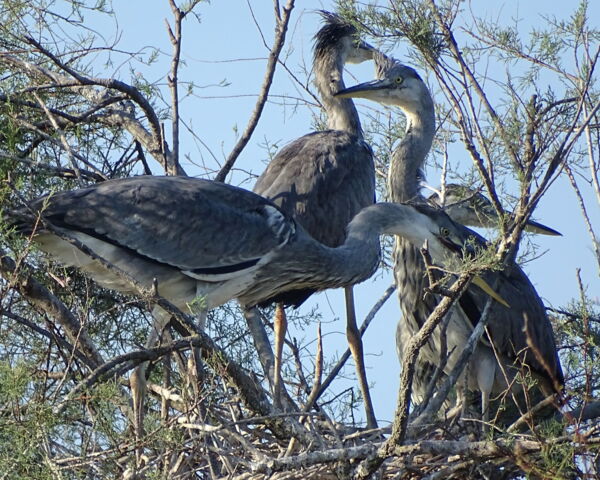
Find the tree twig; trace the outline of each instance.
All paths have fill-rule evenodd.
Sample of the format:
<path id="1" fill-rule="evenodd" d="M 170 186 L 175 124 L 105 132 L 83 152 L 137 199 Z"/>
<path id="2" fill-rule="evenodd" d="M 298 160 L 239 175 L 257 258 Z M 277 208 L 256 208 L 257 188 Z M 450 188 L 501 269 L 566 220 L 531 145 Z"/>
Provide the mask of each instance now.
<path id="1" fill-rule="evenodd" d="M 262 113 L 265 104 L 267 100 L 280 53 L 284 44 L 290 18 L 294 5 L 294 0 L 288 0 L 287 4 L 283 7 L 283 14 L 280 19 L 276 19 L 276 33 L 274 43 L 269 56 L 265 76 L 258 99 L 247 126 L 245 130 L 215 178 L 215 181 L 224 182 L 240 154 L 250 139 L 257 125 Z"/>

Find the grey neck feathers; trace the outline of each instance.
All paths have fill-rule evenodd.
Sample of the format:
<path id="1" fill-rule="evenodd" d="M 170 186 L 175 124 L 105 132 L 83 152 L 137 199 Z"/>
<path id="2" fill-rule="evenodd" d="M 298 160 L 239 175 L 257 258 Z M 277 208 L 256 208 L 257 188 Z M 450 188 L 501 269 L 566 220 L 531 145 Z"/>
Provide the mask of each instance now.
<path id="1" fill-rule="evenodd" d="M 367 279 L 376 269 L 380 258 L 380 242 L 379 237 L 383 234 L 391 234 L 398 233 L 398 230 L 407 232 L 414 225 L 415 219 L 413 207 L 389 203 L 378 203 L 362 209 L 354 218 L 349 225 L 346 240 L 342 247 L 330 249 L 332 260 L 350 279 L 353 275 L 361 280 Z"/>
<path id="2" fill-rule="evenodd" d="M 366 208 L 357 214 L 348 226 L 348 234 L 343 245 L 335 248 L 327 247 L 321 244 L 314 245 L 320 253 L 314 259 L 319 265 L 318 270 L 322 272 L 327 283 L 331 285 L 331 278 L 335 278 L 338 287 L 347 286 L 367 279 L 376 271 L 380 258 L 380 245 L 379 236 L 383 233 L 387 232 L 398 216 L 395 210 L 391 212 L 382 204 L 377 204 Z"/>
<path id="3" fill-rule="evenodd" d="M 431 147 L 435 131 L 435 113 L 432 99 L 429 97 L 424 99 L 419 108 L 412 112 L 404 110 L 407 120 L 406 134 L 393 154 L 388 176 L 388 190 L 391 202 L 404 202 L 413 201 L 420 198 L 418 174 L 424 165 L 426 157 Z"/>
<path id="4" fill-rule="evenodd" d="M 315 84 L 319 92 L 321 100 L 326 111 L 328 119 L 328 129 L 344 131 L 358 136 L 362 138 L 362 129 L 357 111 L 352 100 L 348 98 L 340 98 L 334 97 L 334 94 L 345 88 L 342 76 L 345 59 L 345 55 L 341 52 L 336 53 L 325 58 L 316 58 L 314 64 L 315 80 Z"/>

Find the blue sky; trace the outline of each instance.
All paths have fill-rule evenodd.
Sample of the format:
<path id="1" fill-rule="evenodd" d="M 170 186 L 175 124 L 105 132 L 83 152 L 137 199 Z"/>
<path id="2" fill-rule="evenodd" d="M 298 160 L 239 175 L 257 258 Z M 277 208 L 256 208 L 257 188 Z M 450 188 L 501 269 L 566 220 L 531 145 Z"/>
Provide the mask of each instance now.
<path id="1" fill-rule="evenodd" d="M 262 37 L 270 47 L 273 39 L 273 7 L 270 1 L 251 2 L 228 0 L 201 4 L 196 10 L 201 18 L 200 24 L 190 17 L 185 23 L 180 82 L 192 81 L 200 87 L 182 102 L 181 117 L 194 133 L 182 130 L 181 157 L 188 157 L 183 162 L 188 174 L 204 176 L 226 158 L 251 114 L 263 79 L 268 52 Z M 555 307 L 561 307 L 578 294 L 576 287 L 576 268 L 581 268 L 583 283 L 597 300 L 600 290 L 599 274 L 573 191 L 562 178 L 551 189 L 535 212 L 535 218 L 562 232 L 563 238 L 536 238 L 544 255 L 528 263 L 525 269 L 545 302 Z M 165 83 L 171 49 L 164 21 L 172 18 L 167 1 L 128 0 L 114 2 L 118 23 L 112 24 L 102 21 L 97 28 L 109 44 L 118 35 L 120 48 L 149 56 L 154 47 L 166 54 L 153 67 L 124 63 L 115 55 L 112 65 L 95 70 L 99 76 L 114 77 L 127 82 L 139 74 L 150 80 Z M 311 130 L 314 107 L 306 102 L 311 100 L 280 66 L 276 73 L 269 101 L 255 133 L 235 166 L 243 171 L 233 175 L 232 183 L 239 184 L 248 171 L 260 175 L 268 158 L 263 146 L 267 143 L 279 147 Z M 395 354 L 394 330 L 400 314 L 395 294 L 378 315 L 364 339 L 369 380 L 374 383 L 373 394 L 377 416 L 383 421 L 392 419 L 399 377 L 399 367 Z M 333 1 L 297 1 L 282 58 L 293 74 L 304 80 L 312 58 L 312 38 L 321 23 L 316 9 L 335 10 Z M 524 34 L 530 27 L 542 27 L 546 21 L 542 16 L 555 15 L 561 18 L 576 6 L 564 6 L 570 3 L 527 0 L 490 4 L 484 2 L 491 17 L 520 18 L 520 29 Z M 332 291 L 315 296 L 304 308 L 321 307 L 326 333 L 325 355 L 345 349 L 344 321 L 344 311 L 341 291 Z M 390 274 L 379 272 L 374 279 L 357 287 L 358 313 L 362 319 L 392 280 Z M 372 79 L 373 65 L 351 66 L 345 80 L 347 85 Z M 428 181 L 433 185 L 439 185 L 438 171 L 427 169 Z M 389 53 L 405 59 L 407 46 L 401 45 Z M 600 18 L 600 4 L 592 2 L 590 18 Z M 596 225 L 600 225 L 600 209 L 594 208 L 590 212 Z M 305 336 L 312 338 L 316 327 L 306 329 Z M 374 108 L 372 104 L 360 103 L 362 110 Z M 284 97 L 303 99 L 297 102 L 284 101 Z M 339 382 L 335 388 L 344 388 L 346 384 Z M 468 162 L 467 153 L 458 153 Z M 252 188 L 253 183 L 244 183 L 245 188 Z M 254 21 L 248 3 L 253 5 Z M 291 332 L 298 337 L 303 332 Z"/>

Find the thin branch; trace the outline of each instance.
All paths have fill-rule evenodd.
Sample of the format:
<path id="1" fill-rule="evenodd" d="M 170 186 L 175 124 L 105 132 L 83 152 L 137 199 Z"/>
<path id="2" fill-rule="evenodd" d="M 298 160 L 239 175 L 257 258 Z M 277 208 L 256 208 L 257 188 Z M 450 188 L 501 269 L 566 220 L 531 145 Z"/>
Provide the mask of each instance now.
<path id="1" fill-rule="evenodd" d="M 0 273 L 8 280 L 9 284 L 15 287 L 19 293 L 35 306 L 39 308 L 58 321 L 63 328 L 71 343 L 81 350 L 88 366 L 95 367 L 104 363 L 103 359 L 83 326 L 66 306 L 43 285 L 29 275 L 22 273 L 24 269 L 32 269 L 22 261 L 19 265 L 19 269 L 13 259 L 8 256 L 4 251 L 0 250 Z"/>
<path id="2" fill-rule="evenodd" d="M 257 125 L 268 97 L 269 92 L 273 79 L 279 56 L 284 44 L 290 18 L 294 5 L 294 0 L 288 0 L 287 4 L 283 8 L 283 15 L 281 20 L 276 20 L 276 33 L 273 47 L 270 53 L 265 76 L 257 102 L 246 129 L 231 152 L 223 166 L 216 176 L 215 181 L 224 182 L 240 154 L 250 139 Z"/>
<path id="3" fill-rule="evenodd" d="M 62 69 L 75 78 L 75 81 L 67 75 L 61 74 L 6 53 L 0 52 L 0 62 L 15 66 L 31 77 L 40 77 L 51 80 L 51 87 L 78 89 L 85 98 L 94 105 L 103 104 L 110 98 L 115 98 L 109 95 L 107 91 L 99 91 L 91 87 L 98 86 L 108 89 L 113 89 L 123 93 L 128 98 L 139 105 L 146 115 L 151 127 L 149 132 L 137 118 L 131 102 L 119 108 L 115 107 L 107 108 L 105 113 L 95 118 L 112 126 L 123 127 L 137 140 L 144 145 L 159 163 L 163 163 L 164 156 L 168 162 L 171 154 L 163 144 L 162 139 L 160 122 L 152 107 L 139 90 L 123 82 L 114 79 L 88 78 L 72 70 L 38 43 L 34 41 L 37 45 L 38 50 L 47 56 Z M 185 171 L 179 165 L 177 175 L 185 175 Z M 38 86 L 34 88 L 42 88 Z"/>
<path id="4" fill-rule="evenodd" d="M 73 150 L 70 145 L 52 113 L 48 109 L 45 104 L 36 92 L 34 92 L 34 96 L 45 113 L 56 131 L 59 134 L 63 147 L 67 153 L 69 159 L 75 173 L 76 178 L 80 187 L 84 186 L 79 168 L 77 164 Z"/>
<path id="5" fill-rule="evenodd" d="M 44 55 L 50 59 L 54 64 L 67 73 L 76 80 L 79 85 L 88 86 L 102 86 L 109 89 L 113 89 L 124 93 L 141 107 L 149 121 L 155 137 L 160 139 L 160 122 L 154 110 L 148 101 L 138 89 L 119 80 L 99 78 L 87 77 L 74 70 L 64 63 L 32 37 L 26 37 L 25 40 L 36 48 Z"/>
<path id="6" fill-rule="evenodd" d="M 390 297 L 395 290 L 395 285 L 391 285 L 385 290 L 383 294 L 371 309 L 360 326 L 359 332 L 361 337 L 363 336 L 376 314 Z M 318 400 L 327 389 L 343 367 L 348 359 L 350 358 L 351 353 L 349 347 L 340 358 L 321 385 L 316 396 L 315 401 Z"/>
<path id="7" fill-rule="evenodd" d="M 589 216 L 587 210 L 584 198 L 573 173 L 568 163 L 565 162 L 564 169 L 567 174 L 570 183 L 575 193 L 583 219 L 590 237 L 595 258 L 598 265 L 598 271 L 600 274 L 600 243 L 596 234 Z"/>
<path id="8" fill-rule="evenodd" d="M 175 23 L 175 32 L 173 32 L 167 20 L 165 20 L 170 41 L 173 47 L 173 53 L 171 65 L 171 73 L 167 77 L 168 85 L 171 92 L 172 102 L 172 161 L 170 166 L 174 173 L 176 173 L 179 165 L 179 103 L 178 80 L 178 71 L 180 60 L 182 36 L 182 22 L 185 15 L 174 2 L 174 0 L 169 0 Z"/>
<path id="9" fill-rule="evenodd" d="M 463 349 L 454 367 L 441 386 L 437 390 L 435 397 L 431 400 L 428 406 L 415 420 L 411 422 L 411 428 L 416 428 L 425 424 L 438 412 L 451 389 L 456 383 L 460 375 L 468 363 L 474 351 L 485 331 L 486 326 L 490 319 L 489 313 L 494 300 L 489 296 L 482 314 Z"/>
<path id="10" fill-rule="evenodd" d="M 80 350 L 75 348 L 72 344 L 54 332 L 43 328 L 28 319 L 9 311 L 0 308 L 0 315 L 9 318 L 39 334 L 55 342 L 61 349 L 74 354 L 77 358 L 87 364 L 87 358 Z M 61 377 L 65 375 L 62 373 Z"/>
<path id="11" fill-rule="evenodd" d="M 323 361 L 323 350 L 321 330 L 321 326 L 319 322 L 317 330 L 317 347 L 315 355 L 314 381 L 312 389 L 303 408 L 303 412 L 308 412 L 312 408 L 318 397 L 317 396 L 320 391 L 321 381 L 322 383 Z"/>
<path id="12" fill-rule="evenodd" d="M 518 164 L 518 155 L 514 150 L 513 145 L 508 138 L 507 133 L 502 123 L 495 110 L 490 103 L 478 80 L 466 63 L 461 52 L 458 44 L 451 29 L 442 17 L 439 9 L 434 0 L 428 0 L 432 12 L 447 41 L 448 46 L 452 52 L 454 60 L 459 64 L 461 71 L 466 77 L 475 90 L 486 109 L 494 125 L 514 163 Z"/>
<path id="13" fill-rule="evenodd" d="M 31 159 L 8 155 L 0 152 L 0 159 L 8 160 L 22 163 L 33 169 L 45 170 L 60 178 L 71 179 L 76 178 L 76 174 L 73 169 L 61 167 L 56 167 L 51 165 L 40 163 Z M 104 174 L 79 168 L 80 177 L 90 181 L 97 182 L 101 182 L 108 179 Z"/>

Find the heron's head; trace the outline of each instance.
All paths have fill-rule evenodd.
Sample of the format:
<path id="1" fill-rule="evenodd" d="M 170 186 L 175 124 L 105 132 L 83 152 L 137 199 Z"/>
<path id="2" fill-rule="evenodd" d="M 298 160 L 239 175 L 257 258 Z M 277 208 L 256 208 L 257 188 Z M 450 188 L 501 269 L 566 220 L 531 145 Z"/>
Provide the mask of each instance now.
<path id="1" fill-rule="evenodd" d="M 358 64 L 372 59 L 376 51 L 371 45 L 357 37 L 352 39 L 350 47 L 347 50 L 346 63 L 354 64 Z"/>
<path id="2" fill-rule="evenodd" d="M 420 248 L 426 241 L 428 251 L 434 263 L 447 268 L 453 271 L 465 258 L 474 256 L 485 245 L 481 237 L 465 227 L 455 222 L 441 209 L 427 205 L 388 204 L 392 206 L 387 214 L 392 220 L 385 233 L 400 235 L 412 243 L 415 247 Z M 493 290 L 481 276 L 476 275 L 473 279 L 473 283 L 479 287 L 498 302 L 509 308 L 509 306 L 503 298 Z"/>
<path id="3" fill-rule="evenodd" d="M 484 226 L 493 223 L 497 217 L 490 201 L 476 189 L 456 184 L 447 184 L 442 195 L 442 192 L 427 186 L 425 187 L 431 189 L 435 192 L 428 199 L 429 203 L 444 209 L 445 212 L 455 221 L 464 225 L 477 226 Z"/>
<path id="4" fill-rule="evenodd" d="M 431 204 L 436 205 L 443 209 L 453 220 L 461 224 L 477 227 L 496 227 L 498 224 L 498 215 L 490 200 L 480 192 L 481 188 L 477 189 L 457 184 L 448 184 L 445 188 L 443 199 L 441 192 L 428 186 L 425 187 L 435 191 L 428 200 Z M 532 220 L 528 220 L 525 226 L 525 230 L 533 233 L 546 235 L 561 236 L 560 232 Z M 512 212 L 506 212 L 507 215 L 511 216 Z"/>
<path id="5" fill-rule="evenodd" d="M 414 238 L 409 238 L 413 244 L 417 245 L 422 244 L 426 240 L 432 257 L 436 262 L 443 263 L 452 258 L 462 259 L 466 255 L 472 255 L 474 251 L 473 241 L 468 231 L 463 226 L 456 223 L 442 210 L 438 208 L 425 205 L 418 204 L 413 206 L 415 212 L 412 227 L 414 230 Z"/>
<path id="6" fill-rule="evenodd" d="M 314 51 L 315 60 L 320 61 L 336 58 L 339 54 L 345 63 L 361 63 L 365 61 L 373 59 L 375 49 L 367 43 L 361 40 L 356 27 L 342 18 L 337 14 L 325 11 L 319 11 L 324 20 L 324 25 L 316 34 L 314 38 L 315 42 Z"/>
<path id="7" fill-rule="evenodd" d="M 443 210 L 426 204 L 400 203 L 381 202 L 366 208 L 357 215 L 351 224 L 368 232 L 375 230 L 383 234 L 400 236 L 411 242 L 417 248 L 421 247 L 426 241 L 429 245 L 430 254 L 435 261 L 443 264 L 449 258 L 460 258 L 467 253 L 474 253 L 473 243 L 470 237 L 471 231 L 453 221 Z"/>
<path id="8" fill-rule="evenodd" d="M 427 87 L 419 75 L 414 69 L 376 51 L 373 57 L 376 65 L 377 79 L 373 81 L 363 83 L 337 92 L 335 96 L 343 98 L 365 98 L 379 103 L 399 106 L 405 110 L 413 112 L 420 110 L 425 103 L 432 104 L 431 96 Z"/>

